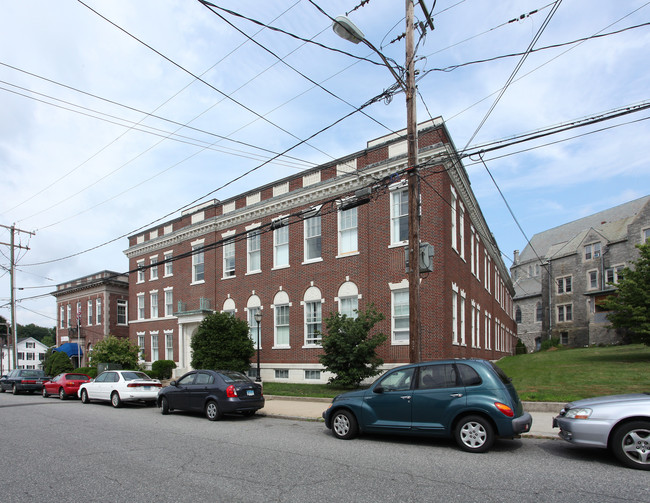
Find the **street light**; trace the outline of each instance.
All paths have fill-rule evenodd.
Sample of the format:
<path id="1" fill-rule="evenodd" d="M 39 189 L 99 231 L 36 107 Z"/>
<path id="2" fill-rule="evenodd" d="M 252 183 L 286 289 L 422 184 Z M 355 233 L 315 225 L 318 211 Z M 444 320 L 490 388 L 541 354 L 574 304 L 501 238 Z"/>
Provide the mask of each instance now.
<path id="1" fill-rule="evenodd" d="M 409 284 L 409 358 L 411 362 L 419 362 L 421 357 L 420 296 L 420 279 L 419 275 L 420 267 L 420 197 L 419 178 L 417 170 L 418 158 L 415 73 L 414 75 L 413 0 L 406 0 L 406 37 L 405 41 L 406 59 L 406 74 L 404 79 L 399 76 L 383 54 L 369 42 L 365 38 L 361 30 L 345 16 L 340 16 L 335 19 L 332 27 L 334 32 L 341 37 L 356 44 L 362 42 L 378 54 L 406 95 L 407 121 L 407 156 L 408 188 L 408 236 L 409 248 L 408 252 L 409 262 L 408 276 Z"/>
<path id="2" fill-rule="evenodd" d="M 260 326 L 262 315 L 261 308 L 258 308 L 254 314 L 254 318 L 257 323 L 257 372 L 255 380 L 257 382 L 261 382 L 260 367 Z"/>

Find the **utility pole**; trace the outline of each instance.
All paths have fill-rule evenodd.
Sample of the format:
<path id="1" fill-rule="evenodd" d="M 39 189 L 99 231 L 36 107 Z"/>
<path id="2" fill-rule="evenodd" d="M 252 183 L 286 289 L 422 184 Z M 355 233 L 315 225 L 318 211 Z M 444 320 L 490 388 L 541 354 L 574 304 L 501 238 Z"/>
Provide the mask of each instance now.
<path id="1" fill-rule="evenodd" d="M 10 247 L 10 275 L 11 291 L 10 295 L 11 313 L 11 327 L 13 351 L 13 369 L 16 369 L 18 365 L 17 362 L 17 335 L 15 311 L 15 306 L 16 302 L 15 297 L 15 248 L 29 250 L 29 248 L 24 246 L 15 244 L 15 236 L 16 232 L 24 233 L 30 235 L 34 235 L 34 233 L 15 228 L 15 224 L 9 227 L 1 224 L 0 227 L 10 230 L 10 243 L 0 243 Z"/>
<path id="2" fill-rule="evenodd" d="M 414 68 L 414 13 L 413 0 L 406 0 L 406 35 L 405 40 L 406 62 L 406 83 L 407 134 L 408 190 L 408 222 L 409 266 L 408 276 L 409 284 L 409 361 L 413 363 L 421 361 L 421 346 L 420 257 L 420 184 L 418 170 L 418 139 L 416 105 L 416 92 Z"/>

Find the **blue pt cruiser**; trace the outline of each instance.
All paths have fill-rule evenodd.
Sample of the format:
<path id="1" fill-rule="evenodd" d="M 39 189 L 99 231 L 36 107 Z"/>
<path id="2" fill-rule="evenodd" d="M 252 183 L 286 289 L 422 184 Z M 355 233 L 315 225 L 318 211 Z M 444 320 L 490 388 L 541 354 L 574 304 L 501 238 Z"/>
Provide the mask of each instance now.
<path id="1" fill-rule="evenodd" d="M 487 360 L 473 359 L 455 359 L 419 363 L 402 366 L 389 371 L 372 384 L 368 389 L 339 394 L 323 414 L 326 425 L 338 439 L 350 439 L 361 433 L 377 433 L 453 437 L 461 449 L 470 452 L 486 452 L 492 445 L 496 437 L 511 438 L 531 430 L 532 416 L 523 411 L 522 404 L 511 381 L 501 369 Z"/>

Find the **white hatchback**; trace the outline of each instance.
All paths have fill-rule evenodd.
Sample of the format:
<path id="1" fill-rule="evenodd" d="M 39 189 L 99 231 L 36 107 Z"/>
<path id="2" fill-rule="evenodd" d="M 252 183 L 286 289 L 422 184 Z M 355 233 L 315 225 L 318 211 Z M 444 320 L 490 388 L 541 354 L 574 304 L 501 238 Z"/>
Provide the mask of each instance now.
<path id="1" fill-rule="evenodd" d="M 110 401 L 113 406 L 117 408 L 122 406 L 123 402 L 132 401 L 146 402 L 149 406 L 155 404 L 161 385 L 159 380 L 150 378 L 147 374 L 139 371 L 125 370 L 109 370 L 98 375 L 95 379 L 80 386 L 78 395 L 82 403 L 86 404 L 93 400 Z"/>

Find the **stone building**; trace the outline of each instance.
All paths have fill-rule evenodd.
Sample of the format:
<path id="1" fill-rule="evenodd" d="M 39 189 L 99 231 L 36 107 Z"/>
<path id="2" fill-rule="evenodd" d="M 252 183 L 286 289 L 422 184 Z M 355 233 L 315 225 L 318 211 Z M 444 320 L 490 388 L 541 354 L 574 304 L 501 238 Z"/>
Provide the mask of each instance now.
<path id="1" fill-rule="evenodd" d="M 650 196 L 646 196 L 534 235 L 521 254 L 515 251 L 511 274 L 516 293 L 514 300 L 518 334 L 529 351 L 538 348 L 542 341 L 552 337 L 560 339 L 561 344 L 574 347 L 622 342 L 617 333 L 610 327 L 605 314 L 599 306 L 599 301 L 612 293 L 619 278 L 620 270 L 638 258 L 638 251 L 635 246 L 650 238 Z"/>

